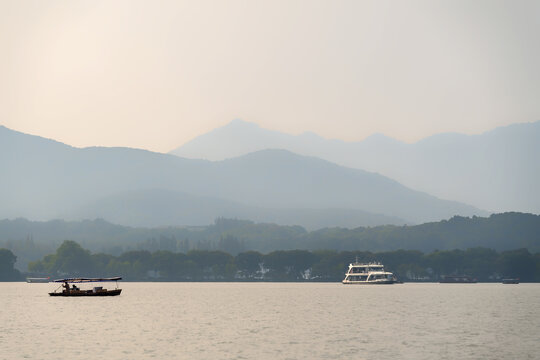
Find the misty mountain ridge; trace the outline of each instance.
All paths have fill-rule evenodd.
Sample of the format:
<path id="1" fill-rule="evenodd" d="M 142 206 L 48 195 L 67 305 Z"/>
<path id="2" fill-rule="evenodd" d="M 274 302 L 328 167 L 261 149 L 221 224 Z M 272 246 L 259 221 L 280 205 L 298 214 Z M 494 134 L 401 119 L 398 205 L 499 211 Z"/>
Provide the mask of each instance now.
<path id="1" fill-rule="evenodd" d="M 416 223 L 438 220 L 456 215 L 486 215 L 483 211 L 460 203 L 441 200 L 421 192 L 413 191 L 398 183 L 381 175 L 344 167 L 312 157 L 300 156 L 284 150 L 264 150 L 233 159 L 215 162 L 189 159 L 137 149 L 92 147 L 80 149 L 49 140 L 16 132 L 4 127 L 0 129 L 0 166 L 6 170 L 0 181 L 0 191 L 3 201 L 0 211 L 0 218 L 24 217 L 37 220 L 64 218 L 75 220 L 85 218 L 108 217 L 121 224 L 137 225 L 139 221 L 147 226 L 164 225 L 163 219 L 167 218 L 171 225 L 207 224 L 211 219 L 224 216 L 239 217 L 260 221 L 275 221 L 279 223 L 304 225 L 311 229 L 329 226 L 355 227 L 365 225 Z"/>
<path id="2" fill-rule="evenodd" d="M 393 179 L 408 187 L 443 198 L 472 204 L 477 207 L 499 212 L 511 210 L 540 213 L 540 190 L 536 185 L 540 180 L 540 164 L 536 159 L 540 158 L 540 122 L 516 124 L 497 128 L 478 135 L 467 135 L 456 133 L 444 133 L 431 136 L 412 144 L 408 144 L 381 134 L 374 134 L 360 142 L 347 142 L 339 140 L 328 140 L 314 134 L 291 135 L 264 129 L 254 124 L 236 120 L 227 125 L 200 136 L 170 152 L 178 156 L 201 159 L 221 160 L 264 149 L 285 149 L 301 155 L 314 156 L 344 166 L 378 173 Z"/>
<path id="3" fill-rule="evenodd" d="M 138 191 L 122 192 L 96 200 L 81 207 L 75 212 L 71 212 L 59 215 L 63 219 L 70 220 L 103 218 L 119 225 L 137 227 L 159 227 L 175 225 L 189 226 L 203 226 L 211 223 L 218 217 L 246 219 L 257 222 L 265 222 L 283 225 L 296 225 L 300 224 L 308 230 L 314 230 L 326 227 L 336 226 L 349 228 L 361 223 L 365 226 L 375 226 L 389 224 L 400 225 L 408 222 L 397 217 L 387 216 L 354 209 L 291 209 L 258 207 L 245 205 L 237 202 L 211 197 L 199 196 L 162 189 L 146 189 Z"/>

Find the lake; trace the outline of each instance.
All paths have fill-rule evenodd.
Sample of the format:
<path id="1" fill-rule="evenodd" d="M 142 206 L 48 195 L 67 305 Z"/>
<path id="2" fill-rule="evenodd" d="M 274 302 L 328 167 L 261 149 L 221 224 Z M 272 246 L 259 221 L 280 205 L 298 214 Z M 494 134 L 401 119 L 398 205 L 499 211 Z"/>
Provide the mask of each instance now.
<path id="1" fill-rule="evenodd" d="M 435 359 L 540 359 L 540 284 L 461 284 L 411 283 L 381 286 L 343 285 L 339 283 L 138 283 L 122 282 L 122 295 L 116 297 L 68 298 L 48 296 L 47 292 L 54 290 L 58 284 L 0 283 L 0 359 L 85 359 L 95 356 L 108 359 Z"/>

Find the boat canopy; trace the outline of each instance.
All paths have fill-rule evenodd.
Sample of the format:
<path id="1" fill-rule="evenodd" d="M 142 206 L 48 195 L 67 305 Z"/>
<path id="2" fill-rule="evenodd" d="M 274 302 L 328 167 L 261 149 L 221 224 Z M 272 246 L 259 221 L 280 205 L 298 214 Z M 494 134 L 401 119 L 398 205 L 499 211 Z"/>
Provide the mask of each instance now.
<path id="1" fill-rule="evenodd" d="M 109 278 L 75 278 L 57 279 L 52 282 L 62 283 L 64 282 L 73 283 L 79 283 L 96 282 L 115 281 L 122 280 L 122 277 L 113 277 Z"/>

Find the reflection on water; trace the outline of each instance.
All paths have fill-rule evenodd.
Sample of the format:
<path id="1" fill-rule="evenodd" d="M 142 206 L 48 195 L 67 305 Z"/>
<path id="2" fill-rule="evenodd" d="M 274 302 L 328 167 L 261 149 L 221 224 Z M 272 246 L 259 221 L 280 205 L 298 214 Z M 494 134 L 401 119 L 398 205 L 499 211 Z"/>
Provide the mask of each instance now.
<path id="1" fill-rule="evenodd" d="M 340 284 L 272 283 L 124 283 L 122 295 L 117 297 L 89 298 L 48 297 L 47 292 L 56 288 L 54 284 L 0 283 L 0 359 L 28 358 L 32 359 L 87 358 L 98 355 L 110 359 L 145 359 L 149 358 L 192 359 L 470 359 L 496 358 L 501 359 L 515 359 L 538 358 L 540 347 L 538 336 L 540 313 L 540 284 L 409 284 L 385 286 L 345 286 Z"/>

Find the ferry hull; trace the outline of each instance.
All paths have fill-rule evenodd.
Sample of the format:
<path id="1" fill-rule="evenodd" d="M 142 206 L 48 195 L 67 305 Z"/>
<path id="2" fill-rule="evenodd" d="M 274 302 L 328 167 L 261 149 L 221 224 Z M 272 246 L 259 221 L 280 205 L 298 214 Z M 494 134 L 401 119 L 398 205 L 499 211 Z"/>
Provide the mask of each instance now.
<path id="1" fill-rule="evenodd" d="M 396 281 L 392 280 L 388 280 L 386 281 L 375 281 L 371 282 L 353 281 L 342 281 L 343 284 L 348 285 L 387 285 L 396 283 Z"/>
<path id="2" fill-rule="evenodd" d="M 53 292 L 48 294 L 51 296 L 74 297 L 89 296 L 115 296 L 120 295 L 122 289 L 113 289 L 115 290 L 111 290 L 101 291 L 95 292 L 91 290 L 85 291 L 72 291 L 65 293 L 67 292 Z"/>

